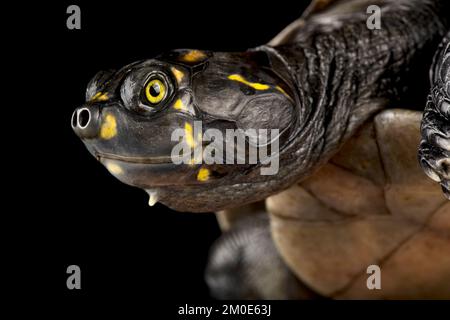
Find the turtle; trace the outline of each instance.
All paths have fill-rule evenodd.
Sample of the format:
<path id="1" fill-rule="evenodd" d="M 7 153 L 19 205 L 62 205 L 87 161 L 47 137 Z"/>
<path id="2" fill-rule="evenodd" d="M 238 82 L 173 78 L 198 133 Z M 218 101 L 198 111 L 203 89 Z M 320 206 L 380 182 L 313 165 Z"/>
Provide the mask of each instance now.
<path id="1" fill-rule="evenodd" d="M 349 299 L 450 298 L 450 291 L 449 112 L 449 38 L 450 14 L 448 0 L 318 0 L 312 2 L 302 15 L 268 43 L 242 52 L 216 52 L 194 49 L 178 49 L 163 53 L 153 58 L 134 62 L 117 70 L 100 71 L 87 85 L 86 102 L 74 111 L 70 124 L 91 153 L 120 181 L 147 191 L 150 205 L 158 201 L 175 210 L 197 212 L 216 212 L 223 234 L 212 247 L 205 277 L 213 295 L 218 298 L 309 299 L 320 298 Z M 243 133 L 244 161 L 225 162 L 224 148 L 239 159 L 238 136 L 226 136 L 227 130 Z M 368 287 L 369 266 L 377 266 L 382 276 L 381 288 Z M 368 27 L 368 7 L 378 12 L 380 26 Z M 227 137 L 219 142 L 207 157 L 203 154 L 219 135 Z M 255 150 L 267 155 L 251 163 L 249 154 Z M 428 69 L 432 88 L 426 101 L 429 88 Z"/>

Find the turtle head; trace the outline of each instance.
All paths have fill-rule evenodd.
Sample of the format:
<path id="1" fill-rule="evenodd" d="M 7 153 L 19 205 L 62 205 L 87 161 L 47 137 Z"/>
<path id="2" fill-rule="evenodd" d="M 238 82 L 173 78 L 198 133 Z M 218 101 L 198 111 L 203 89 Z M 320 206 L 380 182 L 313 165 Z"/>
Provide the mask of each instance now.
<path id="1" fill-rule="evenodd" d="M 130 64 L 119 70 L 99 72 L 88 84 L 85 103 L 74 111 L 72 118 L 72 127 L 91 153 L 117 178 L 124 183 L 144 189 L 150 194 L 150 205 L 158 200 L 172 208 L 183 211 L 211 211 L 227 207 L 239 201 L 251 202 L 259 199 L 262 195 L 248 185 L 271 179 L 269 174 L 261 174 L 262 163 L 272 167 L 272 175 L 276 177 L 278 163 L 273 164 L 282 144 L 287 142 L 295 116 L 292 92 L 286 82 L 269 67 L 266 52 L 214 53 L 196 50 L 175 50 L 151 59 Z M 277 147 L 271 147 L 276 140 Z"/>

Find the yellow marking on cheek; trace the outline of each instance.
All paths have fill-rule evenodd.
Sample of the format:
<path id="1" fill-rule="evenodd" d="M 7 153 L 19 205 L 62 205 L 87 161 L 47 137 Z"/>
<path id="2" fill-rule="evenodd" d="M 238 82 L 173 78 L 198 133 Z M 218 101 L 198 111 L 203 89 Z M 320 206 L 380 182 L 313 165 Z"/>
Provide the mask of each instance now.
<path id="1" fill-rule="evenodd" d="M 106 168 L 113 174 L 118 175 L 123 173 L 123 170 L 118 164 L 109 162 L 106 164 Z"/>
<path id="2" fill-rule="evenodd" d="M 269 85 L 258 83 L 253 83 L 246 80 L 240 75 L 238 74 L 234 74 L 229 76 L 228 75 L 228 79 L 235 81 L 240 82 L 253 88 L 257 90 L 267 90 L 271 87 Z"/>
<path id="3" fill-rule="evenodd" d="M 202 134 L 201 132 L 197 133 L 197 137 L 194 136 L 194 131 L 191 124 L 190 124 L 186 122 L 184 130 L 185 130 L 185 139 L 186 143 L 189 147 L 194 149 L 194 153 L 190 160 L 189 164 L 191 165 L 196 164 L 200 164 L 201 163 L 203 158 L 202 151 Z"/>
<path id="4" fill-rule="evenodd" d="M 190 165 L 201 164 L 203 160 L 203 156 L 201 152 L 200 153 L 194 154 L 194 156 L 190 159 L 189 164 Z"/>
<path id="5" fill-rule="evenodd" d="M 91 99 L 90 101 L 92 102 L 101 101 L 107 101 L 109 98 L 107 93 L 97 92 Z"/>
<path id="6" fill-rule="evenodd" d="M 181 82 L 184 77 L 184 73 L 183 72 L 179 70 L 174 67 L 172 67 L 171 70 L 175 77 L 178 83 L 182 83 Z"/>
<path id="7" fill-rule="evenodd" d="M 201 164 L 203 160 L 203 155 L 201 145 L 202 147 L 202 133 L 199 132 L 197 135 L 197 141 L 195 142 L 196 148 L 200 148 L 200 150 L 196 150 L 195 149 L 193 158 L 191 160 L 191 164 Z"/>
<path id="8" fill-rule="evenodd" d="M 197 50 L 192 50 L 187 53 L 181 56 L 180 58 L 182 61 L 189 62 L 196 62 L 202 60 L 206 58 L 206 54 L 201 51 Z"/>
<path id="9" fill-rule="evenodd" d="M 195 142 L 194 137 L 193 130 L 192 126 L 188 123 L 185 123 L 185 134 L 186 142 L 191 148 L 195 147 Z"/>
<path id="10" fill-rule="evenodd" d="M 187 110 L 187 109 L 182 100 L 181 99 L 177 99 L 173 106 L 176 110 L 184 111 Z"/>
<path id="11" fill-rule="evenodd" d="M 210 176 L 210 172 L 209 170 L 205 168 L 201 168 L 198 172 L 197 176 L 197 180 L 200 181 L 206 181 L 208 180 Z"/>
<path id="12" fill-rule="evenodd" d="M 116 118 L 111 114 L 107 114 L 103 123 L 101 126 L 100 133 L 100 137 L 106 140 L 110 139 L 117 135 L 117 131 Z"/>

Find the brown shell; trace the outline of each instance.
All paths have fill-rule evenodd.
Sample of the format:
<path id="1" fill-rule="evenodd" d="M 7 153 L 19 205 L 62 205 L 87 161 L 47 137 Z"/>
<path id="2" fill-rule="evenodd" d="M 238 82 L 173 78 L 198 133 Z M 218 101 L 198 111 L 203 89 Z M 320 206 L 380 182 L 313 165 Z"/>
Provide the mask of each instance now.
<path id="1" fill-rule="evenodd" d="M 382 112 L 355 134 L 332 160 L 311 177 L 283 192 L 267 199 L 266 204 L 271 216 L 272 234 L 277 247 L 288 265 L 302 281 L 322 295 L 339 298 L 450 298 L 450 202 L 445 199 L 439 187 L 422 172 L 417 159 L 417 149 L 419 144 L 421 112 L 397 109 L 390 109 Z M 366 268 L 373 263 L 381 267 L 382 290 L 369 290 L 366 285 L 367 277 Z"/>

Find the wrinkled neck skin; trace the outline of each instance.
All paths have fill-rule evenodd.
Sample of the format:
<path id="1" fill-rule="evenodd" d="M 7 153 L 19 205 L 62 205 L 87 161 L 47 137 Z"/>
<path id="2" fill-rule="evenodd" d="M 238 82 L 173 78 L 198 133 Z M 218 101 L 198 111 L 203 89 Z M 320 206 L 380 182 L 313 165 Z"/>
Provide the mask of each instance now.
<path id="1" fill-rule="evenodd" d="M 287 143 L 280 147 L 279 172 L 272 176 L 259 175 L 259 170 L 254 170 L 237 183 L 217 186 L 212 189 L 200 186 L 189 188 L 177 187 L 159 190 L 162 203 L 181 211 L 216 211 L 261 200 L 286 188 L 310 175 L 333 156 L 357 128 L 379 111 L 387 106 L 387 102 L 399 97 L 404 89 L 399 79 L 414 76 L 410 71 L 417 60 L 432 62 L 431 56 L 446 30 L 445 12 L 437 13 L 431 2 L 425 1 L 421 2 L 411 1 L 411 3 L 391 4 L 382 10 L 382 30 L 369 30 L 366 25 L 367 16 L 363 10 L 360 15 L 344 15 L 342 19 L 337 18 L 333 24 L 325 23 L 325 19 L 314 19 L 292 31 L 286 38 L 275 45 L 263 46 L 253 49 L 267 52 L 272 70 L 281 76 L 294 89 L 297 112 L 294 127 Z M 180 199 L 176 194 L 182 190 L 187 196 Z"/>

